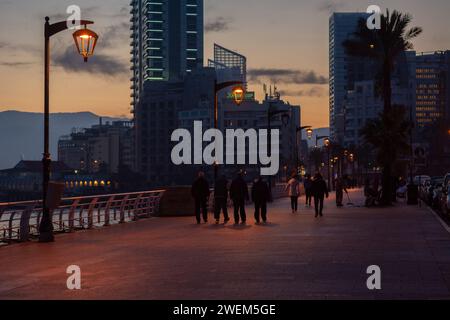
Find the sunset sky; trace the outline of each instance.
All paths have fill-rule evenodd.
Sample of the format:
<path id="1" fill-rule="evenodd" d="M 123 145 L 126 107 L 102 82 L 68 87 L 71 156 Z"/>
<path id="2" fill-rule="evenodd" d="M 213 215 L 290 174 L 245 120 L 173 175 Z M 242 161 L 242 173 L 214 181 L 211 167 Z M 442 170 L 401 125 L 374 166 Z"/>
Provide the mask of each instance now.
<path id="1" fill-rule="evenodd" d="M 408 0 L 374 1 L 346 0 L 337 1 L 265 0 L 205 0 L 205 61 L 212 56 L 212 47 L 214 42 L 239 52 L 247 56 L 250 79 L 249 88 L 256 91 L 258 100 L 262 98 L 262 83 L 276 82 L 278 89 L 284 93 L 284 100 L 302 106 L 303 123 L 319 127 L 328 125 L 328 17 L 332 11 L 365 11 L 370 4 L 378 4 L 382 9 L 389 8 L 411 13 L 414 17 L 413 24 L 424 28 L 424 32 L 415 42 L 416 51 L 429 51 L 450 49 L 450 24 L 448 16 L 450 12 L 450 0 Z M 77 54 L 69 31 L 59 34 L 52 39 L 51 108 L 52 112 L 90 111 L 100 115 L 119 116 L 130 116 L 130 91 L 129 0 L 72 0 L 68 1 L 52 0 L 0 0 L 0 110 L 41 111 L 43 95 L 43 22 L 46 15 L 53 17 L 52 21 L 66 20 L 66 7 L 75 3 L 82 8 L 82 18 L 96 20 L 92 29 L 99 33 L 100 37 L 95 57 L 86 65 Z"/>

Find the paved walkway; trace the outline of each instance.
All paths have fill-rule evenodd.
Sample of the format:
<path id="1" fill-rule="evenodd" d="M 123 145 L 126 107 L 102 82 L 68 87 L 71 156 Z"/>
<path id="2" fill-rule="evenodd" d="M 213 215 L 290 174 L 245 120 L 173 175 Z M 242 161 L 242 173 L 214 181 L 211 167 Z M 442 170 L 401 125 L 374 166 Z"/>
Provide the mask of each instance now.
<path id="1" fill-rule="evenodd" d="M 195 225 L 192 218 L 158 218 L 96 230 L 60 235 L 54 244 L 27 243 L 0 248 L 0 299 L 243 299 L 317 299 L 358 298 L 369 299 L 392 298 L 400 299 L 429 298 L 450 298 L 450 235 L 428 209 L 412 208 L 402 205 L 386 209 L 369 209 L 357 207 L 336 208 L 329 199 L 324 218 L 315 219 L 311 209 L 302 207 L 299 214 L 291 215 L 287 198 L 272 204 L 269 226 L 259 226 L 250 224 L 246 227 Z M 82 291 L 70 291 L 66 289 L 66 268 L 70 265 L 80 265 L 82 272 Z M 382 290 L 377 292 L 369 291 L 366 286 L 367 266 L 380 265 L 382 272 Z M 361 196 L 354 192 L 350 195 L 361 203 Z"/>

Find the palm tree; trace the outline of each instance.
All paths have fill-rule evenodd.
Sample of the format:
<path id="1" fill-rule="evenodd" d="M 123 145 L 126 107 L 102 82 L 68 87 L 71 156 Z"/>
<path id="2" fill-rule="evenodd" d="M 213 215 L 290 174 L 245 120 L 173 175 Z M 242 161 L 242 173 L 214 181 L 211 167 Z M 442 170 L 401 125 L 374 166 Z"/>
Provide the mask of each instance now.
<path id="1" fill-rule="evenodd" d="M 359 21 L 357 29 L 351 38 L 345 41 L 343 45 L 348 55 L 367 58 L 377 62 L 381 66 L 380 73 L 381 82 L 380 84 L 384 106 L 381 122 L 387 121 L 381 125 L 388 130 L 392 130 L 387 126 L 392 123 L 389 119 L 394 115 L 390 114 L 392 107 L 392 94 L 391 77 L 395 66 L 395 62 L 401 53 L 407 50 L 413 49 L 413 45 L 411 41 L 422 33 L 422 28 L 418 27 L 408 28 L 412 20 L 412 15 L 401 13 L 395 10 L 391 13 L 387 9 L 385 14 L 381 16 L 381 29 L 377 30 L 371 30 L 367 28 L 366 20 L 362 19 Z M 383 190 L 383 204 L 391 204 L 392 184 L 391 178 L 392 164 L 396 159 L 392 158 L 392 154 L 380 154 L 379 159 L 390 160 L 381 162 L 383 169 L 383 176 L 382 180 Z M 387 146 L 378 148 L 379 152 L 383 152 L 395 149 L 393 142 L 387 139 L 382 139 Z"/>
<path id="2" fill-rule="evenodd" d="M 392 109 L 381 114 L 379 118 L 367 121 L 365 126 L 361 129 L 360 133 L 366 142 L 370 144 L 376 149 L 377 157 L 377 162 L 388 168 L 391 169 L 399 155 L 408 154 L 410 150 L 408 139 L 413 124 L 406 118 L 406 109 L 404 106 L 394 105 Z M 384 185 L 385 179 L 391 179 L 390 172 L 388 177 L 385 177 L 383 172 L 383 191 L 385 187 Z M 389 203 L 391 199 L 391 193 L 386 193 L 386 200 L 389 200 L 385 204 Z M 391 186 L 391 180 L 389 186 Z"/>

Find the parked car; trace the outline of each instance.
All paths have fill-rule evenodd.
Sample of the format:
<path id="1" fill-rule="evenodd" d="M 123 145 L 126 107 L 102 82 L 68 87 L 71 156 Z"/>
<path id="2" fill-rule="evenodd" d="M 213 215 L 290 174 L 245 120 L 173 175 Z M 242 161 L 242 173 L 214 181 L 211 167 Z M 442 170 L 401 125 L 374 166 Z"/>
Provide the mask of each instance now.
<path id="1" fill-rule="evenodd" d="M 450 183 L 447 184 L 447 185 L 442 188 L 442 191 L 440 196 L 441 202 L 441 208 L 442 212 L 446 214 L 450 214 Z"/>
<path id="2" fill-rule="evenodd" d="M 427 175 L 418 175 L 420 176 L 415 176 L 414 178 L 414 182 L 415 184 L 420 186 L 429 181 L 431 181 L 431 177 Z"/>
<path id="3" fill-rule="evenodd" d="M 428 205 L 433 206 L 436 204 L 436 199 L 440 194 L 438 190 L 442 188 L 444 179 L 443 177 L 433 177 L 430 181 L 426 182 L 425 185 L 423 189 L 423 194 L 422 198 Z M 439 204 L 439 199 L 438 202 Z"/>
<path id="4" fill-rule="evenodd" d="M 444 186 L 448 186 L 450 183 L 450 173 L 447 173 L 444 177 Z"/>

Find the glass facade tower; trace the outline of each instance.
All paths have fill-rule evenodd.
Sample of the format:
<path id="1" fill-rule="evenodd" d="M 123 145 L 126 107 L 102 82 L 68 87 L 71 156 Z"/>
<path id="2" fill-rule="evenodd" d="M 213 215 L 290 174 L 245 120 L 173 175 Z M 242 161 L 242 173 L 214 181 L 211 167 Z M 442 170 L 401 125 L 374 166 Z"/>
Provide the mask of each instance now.
<path id="1" fill-rule="evenodd" d="M 131 80 L 132 99 L 131 104 L 134 108 L 139 101 L 145 82 L 152 81 L 163 81 L 176 80 L 198 68 L 203 66 L 203 0 L 132 0 L 130 4 L 132 8 L 131 12 L 131 61 L 133 74 Z"/>
<path id="2" fill-rule="evenodd" d="M 333 13 L 329 20 L 329 96 L 330 126 L 330 133 L 334 141 L 343 142 L 344 130 L 344 100 L 348 91 L 354 89 L 354 82 L 367 80 L 374 75 L 370 72 L 366 70 L 371 67 L 370 63 L 365 62 L 358 58 L 348 56 L 343 46 L 343 42 L 349 38 L 356 30 L 359 20 L 367 17 L 367 13 Z"/>

